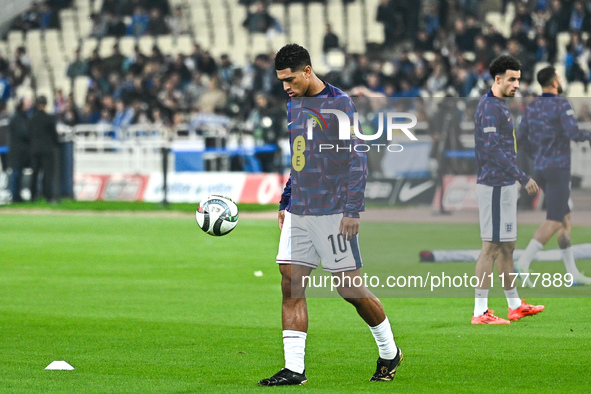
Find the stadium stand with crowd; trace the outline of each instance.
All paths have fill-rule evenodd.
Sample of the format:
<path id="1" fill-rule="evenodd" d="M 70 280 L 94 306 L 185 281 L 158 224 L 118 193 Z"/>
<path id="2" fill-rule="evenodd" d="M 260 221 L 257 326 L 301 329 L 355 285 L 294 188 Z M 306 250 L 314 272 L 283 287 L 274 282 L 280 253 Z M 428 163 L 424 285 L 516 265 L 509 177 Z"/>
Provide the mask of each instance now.
<path id="1" fill-rule="evenodd" d="M 120 143 L 137 138 L 198 139 L 221 130 L 231 136 L 239 129 L 240 143 L 273 144 L 285 137 L 285 128 L 278 127 L 271 133 L 265 132 L 256 97 L 265 102 L 263 112 L 285 109 L 286 97 L 273 69 L 273 53 L 287 42 L 298 42 L 309 49 L 316 71 L 327 81 L 347 89 L 354 95 L 383 95 L 389 97 L 480 97 L 491 82 L 486 67 L 498 54 L 507 53 L 519 58 L 523 66 L 520 95 L 527 96 L 541 93 L 534 82 L 535 72 L 548 63 L 552 63 L 568 82 L 566 92 L 568 97 L 589 97 L 587 86 L 590 78 L 591 40 L 588 33 L 591 15 L 591 1 L 530 0 L 526 1 L 425 0 L 421 1 L 365 0 L 286 1 L 204 0 L 49 0 L 41 3 L 33 2 L 27 10 L 14 18 L 0 46 L 0 97 L 12 112 L 19 97 L 47 96 L 50 110 L 62 125 L 74 127 L 78 151 L 88 151 L 89 147 L 116 150 Z M 588 107 L 584 105 L 577 110 L 584 121 L 591 120 Z"/>

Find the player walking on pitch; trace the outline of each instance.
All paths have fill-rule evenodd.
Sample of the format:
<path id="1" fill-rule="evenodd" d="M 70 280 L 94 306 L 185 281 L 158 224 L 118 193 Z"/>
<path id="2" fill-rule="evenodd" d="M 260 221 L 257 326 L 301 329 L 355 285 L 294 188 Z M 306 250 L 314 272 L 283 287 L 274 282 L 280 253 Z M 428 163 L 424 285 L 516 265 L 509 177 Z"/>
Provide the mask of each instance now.
<path id="1" fill-rule="evenodd" d="M 528 273 L 531 262 L 535 256 L 556 232 L 566 271 L 573 276 L 573 285 L 591 285 L 591 278 L 582 275 L 576 265 L 571 247 L 571 216 L 568 201 L 570 197 L 571 163 L 570 141 L 591 141 L 591 133 L 581 131 L 578 127 L 574 112 L 570 104 L 566 99 L 559 96 L 562 92 L 561 79 L 554 68 L 550 66 L 538 71 L 537 79 L 542 87 L 542 95 L 527 106 L 517 134 L 518 147 L 525 150 L 534 160 L 535 176 L 545 193 L 547 213 L 545 221 L 536 232 L 516 265 L 517 272 Z M 528 277 L 525 283 L 532 285 Z"/>
<path id="2" fill-rule="evenodd" d="M 513 121 L 504 99 L 515 96 L 521 75 L 519 60 L 507 55 L 501 55 L 491 63 L 489 71 L 494 80 L 491 90 L 481 98 L 475 112 L 475 150 L 478 169 L 476 192 L 478 203 L 482 244 L 481 253 L 476 264 L 476 276 L 481 279 L 481 284 L 475 290 L 475 303 L 472 324 L 509 324 L 511 320 L 517 320 L 525 316 L 537 314 L 543 310 L 544 306 L 529 305 L 518 297 L 517 287 L 513 287 L 515 280 L 514 271 L 513 254 L 517 232 L 516 211 L 518 192 L 516 180 L 523 184 L 530 195 L 538 192 L 538 184 L 517 167 Z M 488 307 L 488 294 L 495 260 L 502 280 L 509 308 L 509 321 L 498 317 Z"/>
<path id="3" fill-rule="evenodd" d="M 285 367 L 276 374 L 259 382 L 260 386 L 298 385 L 307 383 L 304 360 L 308 323 L 306 296 L 307 277 L 322 262 L 323 269 L 332 273 L 334 279 L 339 278 L 337 292 L 355 307 L 358 313 L 369 326 L 379 350 L 377 369 L 370 381 L 392 381 L 402 358 L 402 353 L 395 343 L 390 324 L 380 301 L 364 286 L 346 286 L 346 283 L 357 283 L 353 279 L 360 276 L 361 258 L 357 237 L 360 222 L 359 213 L 364 210 L 364 192 L 367 175 L 366 155 L 349 148 L 357 145 L 357 139 L 339 140 L 338 123 L 335 116 L 326 116 L 325 131 L 320 123 L 313 126 L 313 138 L 305 139 L 308 116 L 304 116 L 303 98 L 311 98 L 323 106 L 345 112 L 352 119 L 355 108 L 349 96 L 337 88 L 319 79 L 313 71 L 308 50 L 296 44 L 289 44 L 279 50 L 274 61 L 277 75 L 290 98 L 288 106 L 288 124 L 292 149 L 292 170 L 281 200 L 278 218 L 281 233 L 277 261 L 282 278 L 282 319 Z M 322 151 L 319 147 L 322 142 L 342 149 Z"/>

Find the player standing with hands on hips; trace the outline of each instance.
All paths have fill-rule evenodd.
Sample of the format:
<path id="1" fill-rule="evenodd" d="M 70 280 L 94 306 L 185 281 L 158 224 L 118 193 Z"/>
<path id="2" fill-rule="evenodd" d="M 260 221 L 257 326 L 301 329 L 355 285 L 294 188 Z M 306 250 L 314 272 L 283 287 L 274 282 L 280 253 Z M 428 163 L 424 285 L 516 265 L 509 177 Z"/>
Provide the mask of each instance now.
<path id="1" fill-rule="evenodd" d="M 556 232 L 566 271 L 573 276 L 573 285 L 591 285 L 591 278 L 582 275 L 576 265 L 571 247 L 571 216 L 569 207 L 571 171 L 571 156 L 570 141 L 591 141 L 591 133 L 582 131 L 578 127 L 574 112 L 568 100 L 559 96 L 562 92 L 561 79 L 554 67 L 550 66 L 538 71 L 537 79 L 542 87 L 542 95 L 527 106 L 517 134 L 518 147 L 525 150 L 534 160 L 535 177 L 545 193 L 547 214 L 546 220 L 536 232 L 516 265 L 516 269 L 521 273 L 528 273 L 531 261 Z M 531 285 L 528 277 L 524 283 Z"/>
<path id="2" fill-rule="evenodd" d="M 517 231 L 516 213 L 518 193 L 517 180 L 524 186 L 530 195 L 538 193 L 538 184 L 526 175 L 516 164 L 517 158 L 515 146 L 514 127 L 510 112 L 505 102 L 506 98 L 514 97 L 519 86 L 521 64 L 517 59 L 503 54 L 492 61 L 489 71 L 494 80 L 491 90 L 481 98 L 475 112 L 475 150 L 478 169 L 476 192 L 478 203 L 482 245 L 481 252 L 476 264 L 475 274 L 482 281 L 475 290 L 475 306 L 471 324 L 508 324 L 525 316 L 533 315 L 542 311 L 545 307 L 530 305 L 520 299 L 516 287 L 512 287 L 515 281 L 513 255 Z M 502 275 L 505 294 L 509 309 L 509 321 L 498 317 L 488 308 L 488 294 L 495 260 L 498 273 Z"/>
<path id="3" fill-rule="evenodd" d="M 313 71 L 308 50 L 296 44 L 289 44 L 279 50 L 274 61 L 277 75 L 290 99 L 288 105 L 288 124 L 292 154 L 292 170 L 281 200 L 278 218 L 281 231 L 277 261 L 282 278 L 282 319 L 285 367 L 276 374 L 259 382 L 261 386 L 298 385 L 307 383 L 304 360 L 308 323 L 306 296 L 307 279 L 321 261 L 324 270 L 332 273 L 334 279 L 339 279 L 337 290 L 341 296 L 355 307 L 358 313 L 369 326 L 379 350 L 377 369 L 370 381 L 392 381 L 403 356 L 394 341 L 392 330 L 381 303 L 365 286 L 346 286 L 345 283 L 357 283 L 354 278 L 359 277 L 362 264 L 357 237 L 360 223 L 359 213 L 364 210 L 364 193 L 367 175 L 367 160 L 365 154 L 350 149 L 358 143 L 356 138 L 340 140 L 336 116 L 326 116 L 323 130 L 320 124 L 313 124 L 313 138 L 307 132 L 309 116 L 303 111 L 315 111 L 302 104 L 309 98 L 323 108 L 332 108 L 346 113 L 352 119 L 355 108 L 349 96 L 337 88 L 319 79 Z M 320 144 L 339 146 L 339 150 L 320 150 Z"/>

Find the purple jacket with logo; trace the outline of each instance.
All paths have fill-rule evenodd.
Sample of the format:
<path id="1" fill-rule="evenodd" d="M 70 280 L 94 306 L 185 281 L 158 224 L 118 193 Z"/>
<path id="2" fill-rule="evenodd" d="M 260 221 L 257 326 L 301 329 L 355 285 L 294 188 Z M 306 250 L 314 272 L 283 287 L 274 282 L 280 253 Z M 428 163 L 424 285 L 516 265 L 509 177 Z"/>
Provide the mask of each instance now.
<path id="1" fill-rule="evenodd" d="M 515 149 L 514 127 L 510 112 L 504 100 L 496 97 L 489 90 L 480 100 L 475 112 L 475 151 L 478 169 L 477 183 L 489 186 L 504 186 L 513 184 L 517 181 L 524 185 L 529 181 L 529 177 L 517 166 L 517 155 Z"/>
<path id="2" fill-rule="evenodd" d="M 321 109 L 336 109 L 348 114 L 350 125 L 353 125 L 353 115 L 356 109 L 350 97 L 339 89 L 325 82 L 326 88 L 313 98 L 291 98 L 288 104 L 288 124 L 290 139 L 292 163 L 291 173 L 280 202 L 280 210 L 285 209 L 297 215 L 326 215 L 340 213 L 350 217 L 359 217 L 359 212 L 364 211 L 364 194 L 367 176 L 367 159 L 363 149 L 354 149 L 362 142 L 353 135 L 348 139 L 339 139 L 339 130 L 337 118 L 334 114 L 321 114 Z M 309 120 L 314 118 L 313 135 L 312 139 L 308 139 L 307 125 Z"/>
<path id="3" fill-rule="evenodd" d="M 571 156 L 570 141 L 586 141 L 591 140 L 591 134 L 580 130 L 578 127 L 574 112 L 569 102 L 564 98 L 545 92 L 526 107 L 517 135 L 518 149 L 524 149 L 534 160 L 534 166 L 536 170 L 551 168 L 571 168 Z"/>

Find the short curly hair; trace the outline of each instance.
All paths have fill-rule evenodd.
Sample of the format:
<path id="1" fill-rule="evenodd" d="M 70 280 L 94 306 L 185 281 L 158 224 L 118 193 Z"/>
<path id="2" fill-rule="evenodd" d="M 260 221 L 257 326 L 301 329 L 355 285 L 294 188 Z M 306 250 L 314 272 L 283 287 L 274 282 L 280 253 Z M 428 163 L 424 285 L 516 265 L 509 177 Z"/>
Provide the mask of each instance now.
<path id="1" fill-rule="evenodd" d="M 537 74 L 537 80 L 538 82 L 541 86 L 543 88 L 550 86 L 555 79 L 556 77 L 556 70 L 553 66 L 549 66 L 540 70 Z"/>
<path id="2" fill-rule="evenodd" d="M 289 44 L 282 47 L 277 53 L 275 57 L 275 70 L 281 70 L 289 68 L 292 71 L 300 70 L 309 65 L 311 66 L 311 61 L 309 53 L 305 48 L 297 44 Z"/>
<path id="3" fill-rule="evenodd" d="M 494 59 L 491 63 L 489 69 L 490 74 L 494 79 L 498 75 L 503 75 L 508 70 L 521 71 L 521 63 L 517 59 L 512 56 L 508 55 L 501 55 Z"/>

